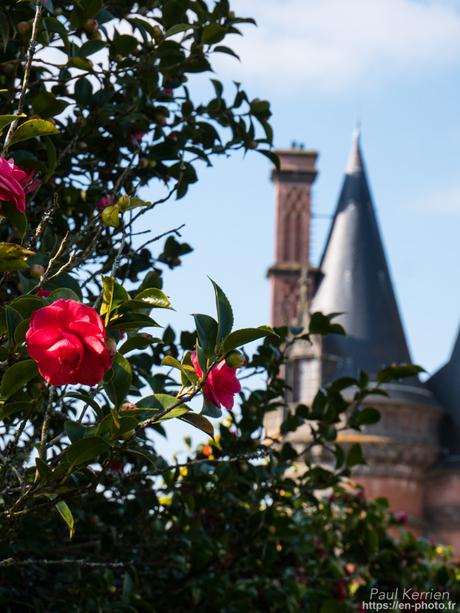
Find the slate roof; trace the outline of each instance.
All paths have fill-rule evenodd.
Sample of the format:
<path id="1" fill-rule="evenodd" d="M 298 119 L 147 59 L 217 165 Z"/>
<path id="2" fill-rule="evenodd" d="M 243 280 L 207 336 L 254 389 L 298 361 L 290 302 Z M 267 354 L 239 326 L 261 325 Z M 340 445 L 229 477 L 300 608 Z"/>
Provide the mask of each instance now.
<path id="1" fill-rule="evenodd" d="M 311 311 L 321 311 L 326 314 L 334 312 L 344 313 L 336 319 L 346 328 L 347 336 L 331 335 L 325 338 L 323 347 L 326 353 L 343 358 L 336 368 L 335 376 L 355 375 L 360 367 L 373 375 L 385 364 L 410 362 L 410 356 L 396 301 L 366 174 L 360 143 L 360 132 L 355 130 L 342 188 L 330 231 L 320 264 L 324 277 L 312 302 Z"/>
<path id="2" fill-rule="evenodd" d="M 373 377 L 383 366 L 401 363 L 410 363 L 411 359 L 396 300 L 366 173 L 361 147 L 359 130 L 355 130 L 342 188 L 320 264 L 323 277 L 310 308 L 311 312 L 343 313 L 335 320 L 344 326 L 347 336 L 329 335 L 323 339 L 322 352 L 323 357 L 322 378 L 323 385 L 341 376 L 356 376 L 361 368 Z M 437 404 L 431 392 L 416 378 L 387 385 L 391 399 L 433 406 Z"/>
<path id="3" fill-rule="evenodd" d="M 427 383 L 427 385 L 433 392 L 436 398 L 445 410 L 445 415 L 441 427 L 441 443 L 444 449 L 444 455 L 449 455 L 449 462 L 460 463 L 460 329 L 450 357 L 447 363 L 435 373 Z"/>

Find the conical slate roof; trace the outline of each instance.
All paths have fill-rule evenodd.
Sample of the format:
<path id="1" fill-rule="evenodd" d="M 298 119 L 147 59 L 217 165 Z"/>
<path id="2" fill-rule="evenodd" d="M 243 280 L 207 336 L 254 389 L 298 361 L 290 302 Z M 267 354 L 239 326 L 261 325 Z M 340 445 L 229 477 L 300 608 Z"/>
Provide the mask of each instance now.
<path id="1" fill-rule="evenodd" d="M 445 410 L 445 414 L 441 428 L 441 441 L 444 447 L 444 453 L 450 456 L 450 461 L 460 462 L 460 330 L 458 335 L 448 362 L 429 379 L 427 385 L 433 392 L 436 398 Z"/>
<path id="2" fill-rule="evenodd" d="M 320 311 L 326 314 L 337 312 L 344 313 L 335 320 L 346 328 L 347 336 L 332 335 L 325 337 L 323 345 L 324 355 L 330 355 L 332 368 L 331 377 L 350 375 L 355 376 L 360 368 L 373 375 L 385 365 L 410 362 L 410 356 L 397 305 L 367 179 L 360 144 L 360 134 L 356 129 L 353 140 L 342 189 L 320 265 L 324 277 L 312 302 L 311 312 Z"/>

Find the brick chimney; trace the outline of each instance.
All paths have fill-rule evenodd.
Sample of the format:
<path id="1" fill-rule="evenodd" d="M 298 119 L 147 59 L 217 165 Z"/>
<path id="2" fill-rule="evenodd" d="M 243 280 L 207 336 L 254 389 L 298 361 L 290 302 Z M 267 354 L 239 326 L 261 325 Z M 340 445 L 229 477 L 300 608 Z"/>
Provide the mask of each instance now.
<path id="1" fill-rule="evenodd" d="M 276 196 L 276 242 L 275 263 L 268 272 L 272 287 L 272 325 L 276 326 L 289 325 L 298 323 L 299 307 L 299 290 L 301 274 L 309 263 L 311 204 L 311 188 L 317 174 L 316 165 L 318 153 L 298 148 L 275 151 L 280 159 L 280 170 L 273 171 L 272 179 L 275 184 Z"/>

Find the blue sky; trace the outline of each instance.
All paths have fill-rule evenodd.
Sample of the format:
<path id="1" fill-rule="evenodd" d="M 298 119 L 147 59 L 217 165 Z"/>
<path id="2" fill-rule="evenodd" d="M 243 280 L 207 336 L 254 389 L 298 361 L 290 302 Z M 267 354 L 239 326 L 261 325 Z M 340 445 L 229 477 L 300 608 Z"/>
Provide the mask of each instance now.
<path id="1" fill-rule="evenodd" d="M 314 219 L 312 261 L 317 263 L 330 220 L 323 217 L 333 212 L 338 196 L 355 123 L 361 121 L 363 152 L 395 288 L 413 359 L 432 373 L 447 359 L 460 322 L 460 153 L 460 4 L 441 0 L 320 0 L 235 0 L 235 12 L 257 18 L 258 28 L 246 27 L 244 39 L 234 38 L 234 46 L 241 55 L 242 63 L 224 59 L 218 64 L 220 78 L 241 81 L 251 97 L 268 98 L 272 103 L 276 146 L 287 147 L 293 139 L 319 151 L 319 174 L 313 196 L 313 213 L 321 217 Z M 265 274 L 274 257 L 274 189 L 269 180 L 270 166 L 266 159 L 253 153 L 244 158 L 240 155 L 217 161 L 211 169 L 202 169 L 199 182 L 185 199 L 159 209 L 149 218 L 158 233 L 184 223 L 183 238 L 195 247 L 194 253 L 185 257 L 183 267 L 166 276 L 166 288 L 177 310 L 171 320 L 177 327 L 192 328 L 190 313 L 213 311 L 212 290 L 206 276 L 211 275 L 226 291 L 234 306 L 237 326 L 269 324 L 269 285 Z"/>

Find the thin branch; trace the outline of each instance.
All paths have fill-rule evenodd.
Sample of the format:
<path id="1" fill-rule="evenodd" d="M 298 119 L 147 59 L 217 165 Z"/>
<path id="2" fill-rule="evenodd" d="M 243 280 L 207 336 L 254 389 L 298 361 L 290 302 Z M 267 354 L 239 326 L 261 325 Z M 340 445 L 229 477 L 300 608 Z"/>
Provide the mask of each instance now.
<path id="1" fill-rule="evenodd" d="M 35 51 L 38 32 L 38 25 L 42 11 L 42 4 L 41 0 L 36 0 L 35 5 L 35 14 L 32 27 L 32 31 L 27 52 L 27 57 L 24 72 L 22 85 L 17 110 L 17 115 L 21 115 L 23 112 L 25 96 L 27 92 L 30 76 L 32 62 Z M 3 154 L 7 154 L 6 153 L 13 137 L 13 134 L 19 120 L 19 118 L 11 123 L 8 130 L 3 149 Z"/>
<path id="2" fill-rule="evenodd" d="M 251 460 L 262 459 L 267 456 L 273 454 L 274 450 L 264 444 L 252 451 L 219 458 L 201 458 L 181 463 L 171 464 L 165 467 L 154 471 L 144 472 L 132 472 L 119 475 L 119 480 L 123 480 L 131 478 L 144 477 L 151 477 L 160 476 L 165 473 L 174 470 L 182 468 L 187 468 L 191 466 L 205 464 L 215 464 L 232 463 L 241 460 Z"/>
<path id="3" fill-rule="evenodd" d="M 163 232 L 163 233 L 152 238 L 147 241 L 139 247 L 138 246 L 137 251 L 141 251 L 142 249 L 146 247 L 150 244 L 159 240 L 162 238 L 171 234 L 175 234 L 176 236 L 181 237 L 180 230 L 185 227 L 185 223 L 176 228 Z"/>
<path id="4" fill-rule="evenodd" d="M 83 559 L 74 559 L 70 558 L 54 560 L 44 559 L 30 559 L 17 560 L 13 558 L 7 558 L 0 561 L 0 568 L 16 566 L 47 566 L 70 565 L 92 568 L 102 568 L 106 567 L 115 568 L 124 568 L 135 564 L 132 560 L 127 561 L 109 562 L 95 562 Z"/>
<path id="5" fill-rule="evenodd" d="M 40 460 L 46 461 L 46 454 L 48 430 L 49 426 L 49 422 L 52 410 L 53 401 L 54 401 L 55 390 L 54 386 L 50 386 L 48 400 L 42 425 L 41 432 L 39 454 Z"/>
<path id="6" fill-rule="evenodd" d="M 34 235 L 29 241 L 26 245 L 26 248 L 29 248 L 37 243 L 37 242 L 41 237 L 46 227 L 53 217 L 59 206 L 58 194 L 56 192 L 53 196 L 53 199 L 49 207 L 45 211 L 41 220 L 37 227 Z"/>

